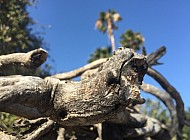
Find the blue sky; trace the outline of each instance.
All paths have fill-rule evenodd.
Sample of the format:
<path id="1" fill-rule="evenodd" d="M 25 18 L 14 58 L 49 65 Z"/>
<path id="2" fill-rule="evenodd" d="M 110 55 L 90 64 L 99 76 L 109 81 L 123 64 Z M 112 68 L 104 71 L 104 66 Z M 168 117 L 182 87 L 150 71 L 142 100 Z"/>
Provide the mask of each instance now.
<path id="1" fill-rule="evenodd" d="M 117 48 L 119 45 L 119 38 L 122 33 L 129 29 L 131 29 L 136 32 L 141 32 L 145 39 L 144 45 L 149 53 L 154 51 L 163 45 L 167 47 L 167 53 L 160 61 L 165 63 L 163 65 L 154 67 L 162 73 L 176 89 L 180 92 L 186 107 L 190 105 L 190 54 L 190 1 L 186 0 L 181 1 L 179 0 L 143 0 L 139 1 L 135 0 L 90 0 L 39 0 L 35 7 L 29 8 L 29 11 L 32 17 L 37 23 L 35 30 L 38 31 L 45 32 L 43 36 L 45 41 L 49 44 L 50 49 L 49 54 L 54 60 L 53 63 L 49 58 L 48 62 L 55 68 L 57 73 L 75 69 L 86 64 L 90 55 L 96 48 L 109 45 L 109 41 L 106 35 L 101 34 L 100 32 L 96 30 L 94 25 L 100 11 L 106 11 L 109 9 L 113 9 L 120 13 L 123 19 L 118 25 L 119 29 L 115 32 L 116 44 Z M 145 76 L 145 82 L 155 84 L 155 81 Z M 44 29 L 40 28 L 42 24 L 46 28 Z"/>

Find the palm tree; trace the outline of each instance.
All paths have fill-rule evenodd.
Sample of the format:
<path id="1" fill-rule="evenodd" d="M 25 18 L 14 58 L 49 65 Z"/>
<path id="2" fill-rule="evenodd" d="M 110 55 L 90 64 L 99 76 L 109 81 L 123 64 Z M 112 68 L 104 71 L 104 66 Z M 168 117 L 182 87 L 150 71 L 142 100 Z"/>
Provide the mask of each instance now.
<path id="1" fill-rule="evenodd" d="M 107 32 L 109 38 L 111 43 L 112 49 L 112 53 L 115 49 L 115 41 L 113 31 L 118 29 L 118 28 L 115 23 L 121 20 L 120 14 L 116 12 L 113 10 L 109 10 L 106 12 L 100 12 L 100 15 L 97 21 L 96 22 L 96 28 L 102 32 L 104 33 Z"/>
<path id="2" fill-rule="evenodd" d="M 111 55 L 111 47 L 104 47 L 100 48 L 97 48 L 94 52 L 94 53 L 90 55 L 90 59 L 87 61 L 90 63 L 101 58 L 109 58 Z"/>
<path id="3" fill-rule="evenodd" d="M 141 48 L 143 44 L 145 39 L 144 38 L 139 32 L 135 33 L 131 30 L 127 30 L 124 34 L 122 34 L 120 38 L 121 38 L 120 43 L 122 47 L 131 48 L 135 51 L 140 50 L 140 48 Z"/>

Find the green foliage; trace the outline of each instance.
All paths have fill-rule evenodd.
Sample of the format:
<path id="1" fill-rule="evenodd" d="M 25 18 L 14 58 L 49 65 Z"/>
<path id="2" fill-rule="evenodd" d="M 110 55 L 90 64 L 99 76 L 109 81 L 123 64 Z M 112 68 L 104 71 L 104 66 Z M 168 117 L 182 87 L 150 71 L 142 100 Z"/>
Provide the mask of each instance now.
<path id="1" fill-rule="evenodd" d="M 1 129 L 10 133 L 17 133 L 21 130 L 19 129 L 12 129 L 13 127 L 13 123 L 20 117 L 18 117 L 14 115 L 12 115 L 8 113 L 0 112 L 0 129 Z"/>
<path id="2" fill-rule="evenodd" d="M 140 49 L 142 46 L 144 42 L 144 37 L 140 34 L 142 33 L 138 32 L 136 33 L 131 30 L 127 30 L 124 34 L 121 35 L 120 40 L 121 38 L 120 42 L 121 46 L 127 48 L 131 48 L 135 50 L 136 51 L 140 50 Z"/>
<path id="3" fill-rule="evenodd" d="M 141 113 L 151 117 L 155 118 L 159 120 L 165 124 L 167 125 L 170 124 L 171 120 L 168 118 L 170 118 L 168 110 L 167 110 L 162 106 L 160 101 L 156 101 L 149 99 L 147 99 L 145 103 L 140 109 L 140 111 Z"/>
<path id="4" fill-rule="evenodd" d="M 8 114 L 9 113 L 0 112 L 0 125 L 1 129 L 4 129 L 9 130 L 12 126 L 13 122 L 18 118 L 16 116 Z"/>
<path id="5" fill-rule="evenodd" d="M 113 30 L 117 30 L 118 28 L 115 23 L 121 20 L 122 19 L 120 15 L 116 11 L 112 10 L 108 10 L 107 12 L 100 12 L 100 14 L 98 20 L 96 22 L 96 28 L 102 32 L 104 33 L 110 29 L 108 29 L 109 23 L 112 25 L 110 25 L 112 29 Z"/>
<path id="6" fill-rule="evenodd" d="M 33 26 L 34 22 L 30 16 L 29 18 L 29 14 L 26 9 L 26 7 L 31 5 L 30 1 L 28 0 L 1 0 L 0 3 L 0 45 L 1 49 L 0 50 L 0 55 L 5 54 L 7 54 L 17 52 L 27 52 L 34 49 L 42 47 L 42 38 L 33 33 L 32 24 Z"/>
<path id="7" fill-rule="evenodd" d="M 184 126 L 182 133 L 183 139 L 185 140 L 189 140 L 190 138 L 190 127 Z M 187 120 L 190 120 L 190 106 L 186 111 L 186 116 Z"/>
<path id="8" fill-rule="evenodd" d="M 113 10 L 109 10 L 106 12 L 100 12 L 100 14 L 98 20 L 96 22 L 96 28 L 100 31 L 104 33 L 107 32 L 108 37 L 109 37 L 112 49 L 112 52 L 115 51 L 115 42 L 114 35 L 113 31 L 118 29 L 117 25 L 116 27 L 116 22 L 120 21 L 121 19 L 121 18 L 120 14 Z"/>
<path id="9" fill-rule="evenodd" d="M 26 52 L 39 48 L 44 48 L 43 39 L 36 33 L 34 33 L 33 26 L 35 23 L 31 17 L 30 18 L 29 14 L 27 10 L 27 7 L 32 5 L 34 1 L 26 0 L 1 0 L 0 3 L 0 51 L 0 55 L 8 54 L 12 53 L 21 52 Z M 44 75 L 43 73 L 39 73 L 39 71 L 43 72 L 43 70 L 39 68 L 40 69 L 35 69 L 29 70 L 25 68 L 20 67 L 16 68 L 12 68 L 8 69 L 10 70 L 1 71 L 0 74 L 1 76 L 8 75 L 18 74 L 27 75 L 34 75 L 39 76 Z"/>
<path id="10" fill-rule="evenodd" d="M 99 59 L 102 58 L 107 58 L 111 56 L 111 47 L 105 47 L 101 48 L 97 48 L 94 53 L 90 55 L 90 59 L 88 61 L 89 63 Z"/>
<path id="11" fill-rule="evenodd" d="M 169 110 L 168 112 L 161 104 L 160 101 L 154 101 L 150 99 L 147 99 L 145 104 L 142 107 L 141 105 L 140 111 L 141 113 L 151 117 L 155 118 L 159 120 L 167 125 L 169 125 L 171 121 L 169 118 L 170 118 L 169 114 Z M 189 140 L 190 136 L 190 127 L 184 126 L 183 129 L 182 133 L 183 139 L 184 140 Z M 190 119 L 190 107 L 184 112 L 186 112 L 186 116 L 189 121 Z M 177 138 L 175 137 L 172 139 L 174 140 Z"/>

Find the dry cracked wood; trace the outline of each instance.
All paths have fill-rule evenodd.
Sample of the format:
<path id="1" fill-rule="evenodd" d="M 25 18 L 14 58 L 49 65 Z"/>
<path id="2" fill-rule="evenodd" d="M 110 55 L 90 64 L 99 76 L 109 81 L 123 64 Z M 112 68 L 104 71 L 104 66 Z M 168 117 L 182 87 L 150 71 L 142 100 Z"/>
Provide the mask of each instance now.
<path id="1" fill-rule="evenodd" d="M 135 53 L 129 49 L 120 49 L 116 52 L 114 56 L 108 59 L 99 69 L 96 76 L 92 78 L 87 80 L 83 80 L 79 82 L 65 81 L 61 81 L 57 79 L 52 78 L 42 79 L 37 77 L 25 76 L 20 76 L 0 77 L 0 110 L 31 119 L 42 117 L 50 117 L 54 121 L 64 126 L 88 125 L 98 123 L 115 117 L 117 113 L 122 111 L 129 103 L 134 101 L 141 103 L 145 100 L 141 100 L 139 86 L 142 81 L 147 69 L 147 64 L 144 56 Z"/>

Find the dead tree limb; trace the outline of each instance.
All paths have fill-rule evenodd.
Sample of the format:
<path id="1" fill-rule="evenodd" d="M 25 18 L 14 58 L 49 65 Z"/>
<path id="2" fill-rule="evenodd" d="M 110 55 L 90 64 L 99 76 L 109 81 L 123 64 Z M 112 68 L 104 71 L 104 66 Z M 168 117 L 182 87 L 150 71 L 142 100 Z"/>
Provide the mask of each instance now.
<path id="1" fill-rule="evenodd" d="M 144 56 L 136 54 L 132 50 L 120 48 L 111 58 L 102 60 L 95 63 L 92 63 L 71 72 L 59 75 L 55 79 L 51 77 L 44 79 L 28 76 L 16 76 L 0 77 L 0 111 L 8 112 L 13 114 L 31 119 L 36 119 L 42 117 L 51 117 L 50 126 L 52 125 L 53 121 L 58 123 L 60 125 L 67 127 L 71 127 L 81 125 L 91 125 L 107 121 L 109 123 L 114 123 L 120 125 L 124 122 L 125 137 L 139 137 L 150 136 L 150 137 L 167 135 L 168 140 L 169 138 L 168 132 L 160 122 L 150 119 L 148 121 L 139 114 L 135 114 L 125 109 L 129 104 L 134 102 L 141 103 L 144 101 L 140 96 L 140 90 L 139 88 L 147 69 L 148 65 Z M 81 80 L 80 82 L 68 81 L 61 81 L 57 79 L 70 79 L 80 75 L 86 71 L 87 70 L 97 68 L 95 75 L 91 76 L 87 79 Z M 162 48 L 147 57 L 147 60 L 150 66 L 158 64 L 158 60 L 165 52 L 165 48 Z M 42 132 L 46 133 L 50 127 L 45 123 L 44 127 L 47 131 L 40 130 L 35 132 L 37 135 L 28 134 L 34 138 L 40 136 Z M 119 125 L 119 130 L 124 127 Z M 14 65 L 16 63 L 10 63 L 10 65 Z M 18 63 L 19 65 L 23 65 L 22 63 Z M 186 123 L 185 119 L 182 123 Z M 132 130 L 129 126 L 133 126 Z M 174 99 L 174 97 L 170 94 Z M 179 113 L 178 118 L 179 120 Z"/>
<path id="2" fill-rule="evenodd" d="M 125 124 L 119 124 L 111 123 L 107 122 L 103 123 L 103 139 L 115 140 L 116 139 L 137 139 L 144 140 L 148 137 L 159 140 L 160 139 L 170 140 L 171 138 L 169 131 L 166 126 L 161 123 L 157 120 L 150 117 L 144 116 L 140 115 L 142 114 L 134 113 L 130 113 L 133 118 L 134 119 L 127 120 L 129 121 L 133 120 L 131 123 L 131 124 L 136 121 L 135 120 L 139 121 L 138 123 L 142 123 L 141 121 L 144 120 L 142 121 L 147 120 L 142 124 L 144 125 L 136 126 L 132 126 Z"/>
<path id="3" fill-rule="evenodd" d="M 165 77 L 160 74 L 159 72 L 152 68 L 148 68 L 147 74 L 156 80 L 162 87 L 166 92 L 170 94 L 173 99 L 175 100 L 176 104 L 176 109 L 179 123 L 178 130 L 179 131 L 178 135 L 178 139 L 182 139 L 181 133 L 182 131 L 182 129 L 185 123 L 185 117 L 184 104 L 182 99 L 178 91 L 167 81 Z"/>
<path id="4" fill-rule="evenodd" d="M 27 53 L 15 53 L 7 55 L 1 55 L 0 58 L 0 71 L 5 69 L 9 67 L 10 66 L 23 66 L 31 69 L 32 68 L 36 68 L 38 67 L 46 61 L 47 56 L 47 52 L 44 50 L 40 48 L 41 49 L 38 49 L 31 51 Z"/>
<path id="5" fill-rule="evenodd" d="M 158 62 L 158 61 L 166 52 L 166 48 L 163 46 L 161 47 L 154 52 L 148 55 L 147 58 L 147 62 L 149 65 L 150 66 L 162 64 L 163 63 Z"/>
<path id="6" fill-rule="evenodd" d="M 107 58 L 103 58 L 98 60 L 97 60 L 91 63 L 86 65 L 83 67 L 81 67 L 75 70 L 68 72 L 58 74 L 54 75 L 53 75 L 50 77 L 56 78 L 62 80 L 68 80 L 76 77 L 79 76 L 86 71 L 92 69 L 99 67 L 102 63 L 106 62 Z"/>
<path id="7" fill-rule="evenodd" d="M 152 85 L 143 83 L 141 86 L 141 89 L 145 92 L 152 94 L 152 95 L 157 97 L 157 98 L 163 102 L 168 109 L 170 113 L 171 119 L 170 133 L 171 137 L 175 136 L 176 132 L 177 134 L 178 128 L 178 121 L 176 109 L 173 101 L 173 98 L 167 93 Z"/>
<path id="8" fill-rule="evenodd" d="M 179 121 L 178 132 L 178 138 L 179 140 L 182 139 L 181 133 L 182 131 L 182 129 L 186 121 L 185 118 L 184 104 L 178 91 L 168 82 L 164 76 L 159 73 L 159 72 L 152 68 L 150 67 L 153 65 L 162 64 L 158 62 L 158 58 L 159 59 L 165 54 L 166 50 L 166 48 L 164 47 L 160 47 L 156 52 L 152 53 L 147 57 L 147 61 L 149 65 L 149 67 L 147 73 L 147 74 L 158 82 L 167 93 L 171 95 L 171 97 L 175 100 L 176 104 L 176 108 L 178 120 Z"/>
<path id="9" fill-rule="evenodd" d="M 50 120 L 49 120 L 43 124 L 31 133 L 30 133 L 26 135 L 21 139 L 25 140 L 38 140 L 41 136 L 45 134 L 53 127 L 54 121 Z"/>
<path id="10" fill-rule="evenodd" d="M 85 75 L 82 76 L 87 77 L 89 76 L 87 75 L 91 75 L 94 72 L 96 72 L 96 69 L 95 71 L 93 70 L 97 68 L 101 65 L 105 62 L 106 62 L 107 58 L 103 58 L 98 60 L 97 60 L 91 63 L 77 69 L 69 72 L 66 72 L 58 74 L 53 75 L 50 77 L 56 78 L 62 80 L 68 80 L 76 77 L 79 76 L 85 72 Z M 166 49 L 163 45 L 163 47 L 160 47 L 159 49 L 152 53 L 147 56 L 147 62 L 149 65 L 150 66 L 154 65 L 163 64 L 158 62 L 158 60 L 166 53 Z M 83 77 L 82 79 L 84 79 Z"/>
<path id="11" fill-rule="evenodd" d="M 119 49 L 114 56 L 110 58 L 100 67 L 96 76 L 92 78 L 87 80 L 83 80 L 79 82 L 65 81 L 61 81 L 57 79 L 51 78 L 43 79 L 36 77 L 26 76 L 0 77 L 0 110 L 6 112 L 25 117 L 31 119 L 35 119 L 41 117 L 50 117 L 54 121 L 64 126 L 68 126 L 87 125 L 99 123 L 104 121 L 115 117 L 118 112 L 120 112 L 132 101 L 142 102 L 140 95 L 139 85 L 141 84 L 143 77 L 146 72 L 147 68 L 147 64 L 144 56 L 135 53 L 129 49 Z"/>

